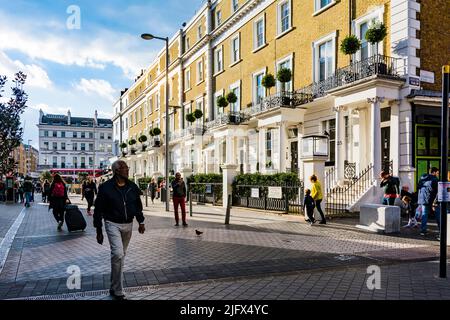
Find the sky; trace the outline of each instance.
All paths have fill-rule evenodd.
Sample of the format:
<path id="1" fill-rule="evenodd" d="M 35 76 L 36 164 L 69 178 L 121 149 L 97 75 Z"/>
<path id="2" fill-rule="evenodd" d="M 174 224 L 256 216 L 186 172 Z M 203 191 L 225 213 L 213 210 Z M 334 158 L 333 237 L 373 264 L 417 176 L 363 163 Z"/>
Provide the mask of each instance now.
<path id="1" fill-rule="evenodd" d="M 180 28 L 183 22 L 188 22 L 205 1 L 201 0 L 79 0 L 0 0 L 0 75 L 6 75 L 10 80 L 5 88 L 4 97 L 10 97 L 13 75 L 20 70 L 27 74 L 25 90 L 29 97 L 26 111 L 21 119 L 24 130 L 23 141 L 38 148 L 38 130 L 39 108 L 45 113 L 64 114 L 70 109 L 73 116 L 93 117 L 96 109 L 100 117 L 112 118 L 113 103 L 119 98 L 120 90 L 130 87 L 139 71 L 148 67 L 156 55 L 163 47 L 163 41 L 145 41 L 140 38 L 141 33 L 152 33 L 161 37 L 172 37 Z"/>

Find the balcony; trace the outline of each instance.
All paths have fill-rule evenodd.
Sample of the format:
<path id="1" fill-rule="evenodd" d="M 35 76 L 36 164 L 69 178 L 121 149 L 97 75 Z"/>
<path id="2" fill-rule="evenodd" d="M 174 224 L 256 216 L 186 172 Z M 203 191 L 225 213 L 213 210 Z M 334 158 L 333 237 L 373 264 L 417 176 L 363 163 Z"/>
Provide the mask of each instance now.
<path id="1" fill-rule="evenodd" d="M 253 105 L 252 107 L 242 110 L 246 115 L 251 116 L 281 107 L 294 109 L 298 106 L 312 101 L 310 95 L 306 94 L 302 92 L 279 92 L 275 94 L 261 99 L 259 104 Z"/>
<path id="2" fill-rule="evenodd" d="M 296 91 L 305 98 L 300 105 L 313 101 L 315 99 L 326 96 L 329 91 L 345 86 L 354 84 L 363 80 L 369 80 L 373 78 L 381 78 L 397 80 L 403 80 L 399 67 L 398 67 L 400 59 L 377 54 L 361 61 L 357 61 L 348 66 L 336 70 L 333 75 L 321 81 L 312 84 Z"/>
<path id="3" fill-rule="evenodd" d="M 215 119 L 206 123 L 205 126 L 207 130 L 213 129 L 224 125 L 238 125 L 248 120 L 248 115 L 243 112 L 239 112 L 233 111 L 226 114 L 221 114 Z"/>
<path id="4" fill-rule="evenodd" d="M 171 132 L 169 137 L 170 141 L 171 142 L 180 139 L 189 137 L 194 136 L 199 136 L 203 135 L 204 131 L 204 126 L 199 124 L 194 125 L 187 127 L 189 128 L 175 130 L 172 134 Z"/>

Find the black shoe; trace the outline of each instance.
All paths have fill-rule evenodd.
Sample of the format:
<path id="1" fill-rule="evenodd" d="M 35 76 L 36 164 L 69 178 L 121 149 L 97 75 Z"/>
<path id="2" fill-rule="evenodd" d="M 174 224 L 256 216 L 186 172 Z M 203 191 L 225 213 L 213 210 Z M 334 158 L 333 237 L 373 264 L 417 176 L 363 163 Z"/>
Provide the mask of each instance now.
<path id="1" fill-rule="evenodd" d="M 188 227 L 188 224 L 187 223 L 183 223 L 183 227 Z"/>
<path id="2" fill-rule="evenodd" d="M 127 300 L 125 295 L 117 295 L 113 292 L 114 291 L 110 289 L 109 292 L 111 297 L 115 300 Z"/>
<path id="3" fill-rule="evenodd" d="M 326 220 L 322 220 L 318 223 L 321 224 L 326 224 Z"/>
<path id="4" fill-rule="evenodd" d="M 174 226 L 178 227 L 179 225 L 177 222 Z"/>

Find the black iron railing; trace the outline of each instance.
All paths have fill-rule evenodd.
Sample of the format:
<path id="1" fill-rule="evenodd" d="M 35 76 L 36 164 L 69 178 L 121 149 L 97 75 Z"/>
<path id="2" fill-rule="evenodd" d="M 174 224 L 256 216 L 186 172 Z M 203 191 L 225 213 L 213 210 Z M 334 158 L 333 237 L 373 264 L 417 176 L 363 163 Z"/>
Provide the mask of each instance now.
<path id="1" fill-rule="evenodd" d="M 279 211 L 287 213 L 303 213 L 303 209 L 302 207 L 304 196 L 304 185 L 302 180 L 294 183 L 283 183 L 277 184 L 273 183 L 269 185 L 240 185 L 238 184 L 233 186 L 233 206 L 237 206 L 258 209 L 275 211 Z M 274 198 L 269 195 L 269 187 L 281 187 L 281 192 L 280 197 Z M 252 192 L 252 189 L 257 191 L 257 193 Z"/>
<path id="2" fill-rule="evenodd" d="M 348 208 L 356 202 L 373 184 L 373 164 L 371 164 L 358 175 L 355 179 L 351 180 L 348 185 L 340 186 L 336 186 L 326 190 L 326 215 L 337 215 L 344 214 L 348 212 Z"/>
<path id="3" fill-rule="evenodd" d="M 210 203 L 214 205 L 218 205 L 222 204 L 222 195 L 223 183 L 195 183 L 191 182 L 188 186 L 188 193 L 190 198 L 198 204 Z"/>
<path id="4" fill-rule="evenodd" d="M 325 173 L 325 190 L 330 190 L 336 186 L 337 184 L 337 172 L 335 167 L 330 167 Z"/>
<path id="5" fill-rule="evenodd" d="M 310 96 L 305 94 L 301 92 L 289 92 L 279 92 L 273 95 L 261 99 L 256 103 L 252 105 L 253 106 L 242 111 L 249 115 L 253 115 L 273 109 L 281 107 L 284 108 L 295 108 L 298 106 L 312 101 Z"/>
<path id="6" fill-rule="evenodd" d="M 344 178 L 349 180 L 357 178 L 356 166 L 356 162 L 351 163 L 346 160 L 344 162 Z"/>
<path id="7" fill-rule="evenodd" d="M 295 92 L 303 94 L 305 103 L 324 96 L 331 90 L 374 76 L 379 76 L 396 79 L 401 79 L 398 64 L 400 59 L 377 54 L 363 60 L 354 62 L 348 66 L 336 70 L 333 75 L 321 81 L 319 81 L 298 90 Z"/>
<path id="8" fill-rule="evenodd" d="M 225 114 L 221 114 L 215 119 L 206 123 L 205 125 L 206 129 L 210 129 L 224 125 L 228 125 L 230 124 L 234 125 L 238 125 L 242 123 L 243 122 L 248 120 L 248 116 L 243 112 L 242 112 L 233 111 Z"/>

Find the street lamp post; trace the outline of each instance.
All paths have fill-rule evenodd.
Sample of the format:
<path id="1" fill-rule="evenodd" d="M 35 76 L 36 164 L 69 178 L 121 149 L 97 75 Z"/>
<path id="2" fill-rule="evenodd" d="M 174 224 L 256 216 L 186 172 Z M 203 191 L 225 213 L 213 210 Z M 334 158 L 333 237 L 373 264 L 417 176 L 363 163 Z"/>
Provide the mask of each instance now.
<path id="1" fill-rule="evenodd" d="M 31 147 L 30 142 L 33 140 L 29 139 L 28 140 L 28 145 L 26 166 L 27 176 L 30 173 L 31 169 Z"/>
<path id="2" fill-rule="evenodd" d="M 169 185 L 169 92 L 168 87 L 169 83 L 168 81 L 169 75 L 168 77 L 169 59 L 169 39 L 167 36 L 166 38 L 154 36 L 146 33 L 141 35 L 141 39 L 148 40 L 156 39 L 160 40 L 165 41 L 166 49 L 166 56 L 165 77 L 166 81 L 165 90 L 165 102 L 166 106 L 165 113 L 165 149 L 166 147 L 165 154 L 165 173 L 166 185 L 165 183 L 166 191 L 166 211 L 169 211 L 170 190 Z"/>

